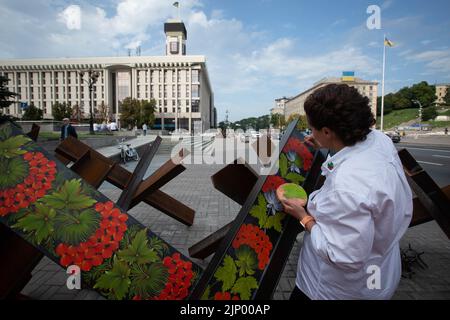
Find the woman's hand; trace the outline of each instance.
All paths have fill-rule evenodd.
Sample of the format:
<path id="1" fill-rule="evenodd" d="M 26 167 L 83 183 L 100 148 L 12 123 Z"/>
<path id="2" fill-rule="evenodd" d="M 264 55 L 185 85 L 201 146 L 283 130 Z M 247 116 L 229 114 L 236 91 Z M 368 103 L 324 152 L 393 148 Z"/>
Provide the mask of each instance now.
<path id="1" fill-rule="evenodd" d="M 306 144 L 312 147 L 316 150 L 321 149 L 322 147 L 320 143 L 311 135 L 307 136 L 306 136 L 304 140 L 305 144 Z"/>
<path id="2" fill-rule="evenodd" d="M 298 220 L 302 220 L 304 217 L 308 215 L 304 207 L 306 204 L 305 200 L 299 199 L 282 199 L 280 200 L 284 208 L 284 212 L 285 212 L 289 214 Z"/>

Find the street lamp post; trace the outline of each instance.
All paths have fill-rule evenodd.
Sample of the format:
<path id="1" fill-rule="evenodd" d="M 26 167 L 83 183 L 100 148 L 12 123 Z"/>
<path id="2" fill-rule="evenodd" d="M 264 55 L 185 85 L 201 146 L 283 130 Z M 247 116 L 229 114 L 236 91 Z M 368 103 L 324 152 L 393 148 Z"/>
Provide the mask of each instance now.
<path id="1" fill-rule="evenodd" d="M 98 79 L 100 75 L 98 71 L 95 71 L 91 69 L 87 70 L 88 76 L 88 80 L 84 79 L 84 71 L 78 72 L 81 77 L 82 81 L 83 81 L 88 85 L 90 98 L 90 115 L 89 128 L 90 134 L 94 134 L 93 121 L 93 90 L 94 86 Z"/>
<path id="2" fill-rule="evenodd" d="M 412 100 L 412 102 L 419 105 L 419 128 L 421 132 L 422 130 L 421 126 L 422 116 L 422 110 L 423 108 L 421 103 L 419 102 L 421 101 L 416 100 Z"/>

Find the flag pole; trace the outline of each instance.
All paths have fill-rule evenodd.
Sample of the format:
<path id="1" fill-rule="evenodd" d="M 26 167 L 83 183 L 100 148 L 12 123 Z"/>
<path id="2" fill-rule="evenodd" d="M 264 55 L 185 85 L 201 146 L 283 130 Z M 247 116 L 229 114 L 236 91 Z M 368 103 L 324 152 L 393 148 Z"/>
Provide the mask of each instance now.
<path id="1" fill-rule="evenodd" d="M 381 124 L 380 129 L 383 133 L 384 125 L 384 105 L 385 85 L 385 76 L 386 56 L 386 42 L 385 44 L 386 39 L 386 35 L 384 33 L 383 46 L 383 61 L 382 80 L 382 88 L 381 107 Z"/>

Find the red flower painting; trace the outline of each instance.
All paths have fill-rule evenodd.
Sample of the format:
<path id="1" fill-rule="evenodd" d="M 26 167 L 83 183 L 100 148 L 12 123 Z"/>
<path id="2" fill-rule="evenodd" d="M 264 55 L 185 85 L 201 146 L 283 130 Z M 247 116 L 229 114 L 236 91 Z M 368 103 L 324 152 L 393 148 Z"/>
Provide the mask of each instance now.
<path id="1" fill-rule="evenodd" d="M 313 155 L 305 145 L 304 143 L 303 143 L 299 140 L 295 138 L 290 138 L 283 149 L 284 154 L 285 153 L 294 152 L 302 159 L 303 163 L 303 168 L 305 171 L 309 171 L 312 165 L 313 159 Z"/>
<path id="2" fill-rule="evenodd" d="M 9 164 L 6 172 L 1 173 L 6 175 L 5 180 L 10 173 L 12 179 L 21 172 L 27 170 L 28 174 L 23 178 L 21 182 L 12 187 L 6 188 L 0 191 L 0 216 L 5 216 L 11 213 L 16 213 L 21 209 L 26 208 L 44 196 L 48 190 L 52 187 L 52 183 L 55 179 L 56 169 L 56 163 L 48 159 L 40 152 L 26 152 L 23 156 L 5 160 Z"/>

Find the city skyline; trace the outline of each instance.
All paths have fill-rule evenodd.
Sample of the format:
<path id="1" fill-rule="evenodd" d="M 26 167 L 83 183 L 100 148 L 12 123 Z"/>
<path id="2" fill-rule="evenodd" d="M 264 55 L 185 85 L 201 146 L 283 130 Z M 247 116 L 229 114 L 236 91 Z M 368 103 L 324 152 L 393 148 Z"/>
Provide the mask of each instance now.
<path id="1" fill-rule="evenodd" d="M 246 117 L 266 115 L 274 105 L 274 99 L 284 96 L 294 96 L 307 89 L 324 77 L 339 77 L 342 71 L 353 70 L 358 77 L 380 82 L 384 32 L 397 46 L 388 49 L 386 83 L 386 94 L 423 80 L 432 84 L 450 82 L 450 18 L 446 15 L 450 8 L 448 1 L 438 0 L 427 3 L 409 0 L 407 5 L 401 0 L 328 2 L 255 0 L 249 1 L 214 1 L 186 0 L 180 1 L 180 16 L 187 25 L 187 55 L 206 55 L 219 121 L 223 121 L 226 109 L 230 111 L 230 120 L 235 121 Z M 164 56 L 165 37 L 160 27 L 166 19 L 177 16 L 177 10 L 169 0 L 75 1 L 55 0 L 17 1 L 3 0 L 0 6 L 0 24 L 5 31 L 0 36 L 0 59 L 114 56 L 126 56 L 129 50 L 141 46 L 141 56 Z M 370 15 L 366 12 L 368 5 L 377 5 L 381 8 L 382 30 L 368 30 L 366 22 Z"/>

